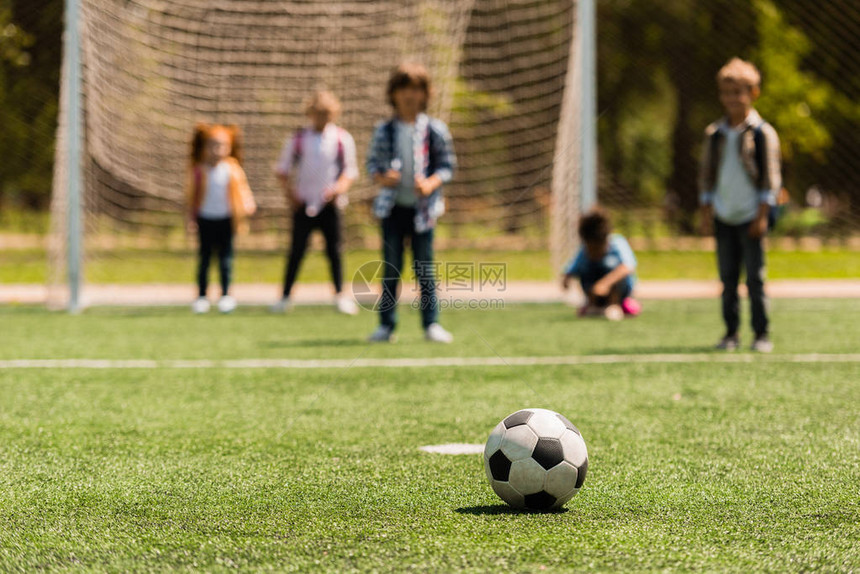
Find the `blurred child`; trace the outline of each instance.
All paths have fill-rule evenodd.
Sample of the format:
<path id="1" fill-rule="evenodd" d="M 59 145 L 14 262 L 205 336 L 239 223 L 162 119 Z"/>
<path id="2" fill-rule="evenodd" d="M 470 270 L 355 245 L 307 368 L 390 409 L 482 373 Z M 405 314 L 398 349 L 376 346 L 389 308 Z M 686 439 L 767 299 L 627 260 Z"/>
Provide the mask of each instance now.
<path id="1" fill-rule="evenodd" d="M 633 252 L 625 238 L 618 234 L 611 234 L 611 223 L 607 214 L 601 209 L 596 208 L 580 218 L 578 232 L 582 245 L 578 252 L 565 269 L 562 287 L 568 289 L 572 278 L 578 277 L 587 302 L 580 310 L 580 316 L 602 315 L 611 320 L 621 320 L 626 315 L 634 316 L 639 314 L 640 306 L 631 296 L 636 279 L 635 274 L 637 262 Z"/>
<path id="2" fill-rule="evenodd" d="M 439 306 L 436 289 L 433 248 L 434 229 L 437 219 L 445 212 L 441 186 L 452 179 L 456 161 L 449 129 L 442 121 L 428 116 L 426 112 L 431 95 L 431 79 L 423 65 L 404 62 L 391 72 L 386 91 L 388 102 L 393 108 L 393 117 L 377 125 L 367 159 L 367 169 L 380 190 L 374 202 L 374 213 L 381 221 L 385 268 L 380 305 L 380 326 L 368 337 L 371 342 L 391 342 L 397 324 L 396 305 L 400 276 L 403 267 L 404 243 L 408 237 L 411 241 L 413 266 L 421 291 L 420 305 L 422 325 L 428 342 L 452 343 L 453 336 L 438 323 Z"/>
<path id="3" fill-rule="evenodd" d="M 720 280 L 723 284 L 722 312 L 727 331 L 715 348 L 732 351 L 739 347 L 739 299 L 737 289 L 742 265 L 745 269 L 747 286 L 751 304 L 754 338 L 751 349 L 760 352 L 769 352 L 774 348 L 769 338 L 769 322 L 764 288 L 765 264 L 763 239 L 767 232 L 769 215 L 777 193 L 781 187 L 780 144 L 776 131 L 753 110 L 753 103 L 760 94 L 760 74 L 753 64 L 734 57 L 718 72 L 717 79 L 720 101 L 727 115 L 706 128 L 700 172 L 701 230 L 706 234 L 715 233 Z"/>
<path id="4" fill-rule="evenodd" d="M 354 140 L 349 133 L 334 124 L 340 110 L 340 102 L 331 92 L 321 91 L 312 96 L 306 107 L 309 125 L 297 131 L 285 144 L 275 170 L 292 208 L 292 240 L 286 268 L 282 299 L 272 307 L 273 312 L 283 312 L 290 308 L 290 295 L 307 248 L 310 235 L 314 229 L 320 229 L 325 239 L 327 256 L 334 285 L 336 309 L 343 314 L 354 315 L 358 312 L 356 304 L 348 297 L 343 296 L 342 245 L 342 209 L 347 203 L 347 192 L 358 175 Z"/>
<path id="5" fill-rule="evenodd" d="M 238 127 L 200 124 L 195 129 L 192 143 L 188 195 L 187 229 L 192 232 L 196 230 L 199 236 L 198 295 L 191 308 L 196 314 L 209 312 L 210 304 L 206 297 L 209 265 L 213 249 L 218 253 L 221 287 L 221 296 L 217 307 L 223 314 L 235 310 L 236 301 L 229 293 L 232 269 L 234 233 L 247 230 L 246 218 L 256 212 L 256 205 L 244 171 L 240 164 L 240 133 Z"/>

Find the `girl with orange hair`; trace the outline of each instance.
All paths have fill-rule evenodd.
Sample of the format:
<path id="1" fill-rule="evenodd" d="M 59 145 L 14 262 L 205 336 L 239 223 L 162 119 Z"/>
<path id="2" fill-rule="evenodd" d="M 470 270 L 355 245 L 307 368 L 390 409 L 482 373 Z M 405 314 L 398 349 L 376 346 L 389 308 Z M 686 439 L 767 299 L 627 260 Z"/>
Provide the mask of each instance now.
<path id="1" fill-rule="evenodd" d="M 232 270 L 234 234 L 247 231 L 247 218 L 256 211 L 256 205 L 241 163 L 240 130 L 235 126 L 211 125 L 199 124 L 195 128 L 191 149 L 191 163 L 188 187 L 188 199 L 187 226 L 190 232 L 197 231 L 199 239 L 199 253 L 197 279 L 198 295 L 191 308 L 196 314 L 209 312 L 210 304 L 206 297 L 210 259 L 213 251 L 217 251 L 221 283 L 221 296 L 217 307 L 223 314 L 235 310 L 236 301 L 229 293 Z"/>

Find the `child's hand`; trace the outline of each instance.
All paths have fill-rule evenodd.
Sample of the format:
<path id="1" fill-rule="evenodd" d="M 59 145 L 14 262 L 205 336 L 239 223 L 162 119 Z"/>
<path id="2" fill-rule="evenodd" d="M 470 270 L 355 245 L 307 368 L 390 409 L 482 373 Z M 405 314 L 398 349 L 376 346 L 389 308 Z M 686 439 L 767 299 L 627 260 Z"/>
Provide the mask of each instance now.
<path id="1" fill-rule="evenodd" d="M 429 195 L 442 184 L 438 176 L 435 175 L 425 178 L 415 175 L 415 181 L 416 189 L 423 195 Z"/>
<path id="2" fill-rule="evenodd" d="M 198 229 L 198 225 L 196 221 L 192 218 L 188 218 L 185 225 L 186 231 L 189 235 L 196 233 Z"/>
<path id="3" fill-rule="evenodd" d="M 600 280 L 595 283 L 592 289 L 593 295 L 599 297 L 607 297 L 609 294 L 611 289 L 611 285 L 604 281 Z"/>
<path id="4" fill-rule="evenodd" d="M 766 235 L 768 226 L 768 222 L 767 217 L 759 216 L 750 223 L 748 231 L 749 237 L 753 239 L 760 239 Z"/>
<path id="5" fill-rule="evenodd" d="M 570 284 L 572 279 L 572 276 L 568 275 L 564 275 L 562 281 L 562 289 L 566 291 L 570 288 Z"/>
<path id="6" fill-rule="evenodd" d="M 339 180 L 334 183 L 326 188 L 323 192 L 323 198 L 324 202 L 329 202 L 335 199 L 338 195 L 345 194 L 348 189 L 348 183 L 344 183 L 343 180 Z"/>
<path id="7" fill-rule="evenodd" d="M 374 176 L 374 179 L 376 183 L 384 187 L 394 187 L 400 184 L 401 178 L 401 173 L 398 171 L 389 169 L 385 174 L 379 173 Z"/>

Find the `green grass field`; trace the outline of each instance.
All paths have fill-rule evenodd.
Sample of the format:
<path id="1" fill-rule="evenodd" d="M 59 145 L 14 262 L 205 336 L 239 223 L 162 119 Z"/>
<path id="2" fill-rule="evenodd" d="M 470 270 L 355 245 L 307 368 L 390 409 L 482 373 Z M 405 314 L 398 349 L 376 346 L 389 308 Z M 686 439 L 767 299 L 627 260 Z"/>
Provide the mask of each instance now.
<path id="1" fill-rule="evenodd" d="M 232 316 L 191 317 L 185 309 L 95 309 L 76 317 L 27 308 L 0 308 L 0 359 L 153 359 L 158 361 L 252 359 L 358 359 L 472 357 L 611 356 L 612 364 L 471 367 L 179 368 L 175 363 L 151 368 L 0 368 L 0 571 L 313 571 L 550 572 L 615 571 L 850 572 L 860 570 L 860 360 L 856 359 L 860 300 L 778 300 L 773 303 L 773 356 L 738 355 L 749 362 L 723 362 L 707 349 L 721 333 L 717 301 L 647 302 L 644 316 L 618 324 L 574 318 L 571 310 L 559 305 L 521 305 L 495 311 L 450 311 L 442 318 L 458 339 L 452 346 L 432 346 L 421 341 L 417 313 L 404 311 L 397 345 L 368 347 L 362 339 L 376 324 L 372 313 L 344 319 L 327 308 L 300 308 L 288 316 L 272 316 L 259 309 L 241 309 Z M 418 446 L 454 442 L 483 443 L 492 427 L 508 413 L 532 405 L 565 413 L 584 433 L 591 461 L 584 489 L 558 514 L 512 512 L 489 490 L 479 456 L 445 456 L 420 452 Z M 814 354 L 843 354 L 841 361 L 789 362 Z M 686 362 L 644 362 L 665 353 L 690 357 Z"/>
<path id="2" fill-rule="evenodd" d="M 191 283 L 194 277 L 195 255 L 190 251 L 122 250 L 104 254 L 96 254 L 86 265 L 86 281 L 101 284 L 168 283 Z M 771 250 L 768 254 L 768 275 L 770 279 L 851 279 L 860 276 L 860 257 L 856 251 L 828 248 L 813 252 Z M 560 272 L 551 268 L 549 252 L 543 251 L 444 250 L 439 252 L 438 261 L 446 262 L 505 263 L 509 280 L 556 280 Z M 640 277 L 647 280 L 698 279 L 716 279 L 715 253 L 696 251 L 638 251 Z M 0 283 L 46 283 L 49 264 L 44 249 L 0 250 Z M 260 251 L 238 251 L 235 262 L 235 279 L 243 283 L 277 283 L 283 280 L 284 254 Z M 299 281 L 324 282 L 329 280 L 328 264 L 320 250 L 313 250 L 303 263 Z M 360 249 L 346 252 L 346 277 L 351 278 L 353 272 L 365 262 L 379 259 L 379 253 L 374 250 Z"/>

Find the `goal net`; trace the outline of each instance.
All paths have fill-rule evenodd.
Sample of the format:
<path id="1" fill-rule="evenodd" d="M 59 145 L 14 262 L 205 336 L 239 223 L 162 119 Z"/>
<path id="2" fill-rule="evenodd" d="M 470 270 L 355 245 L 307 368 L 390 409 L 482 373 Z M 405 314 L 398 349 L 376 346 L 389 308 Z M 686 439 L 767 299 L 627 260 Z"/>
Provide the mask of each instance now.
<path id="1" fill-rule="evenodd" d="M 403 60 L 421 60 L 432 73 L 435 93 L 429 112 L 450 124 L 460 165 L 454 181 L 446 189 L 448 210 L 439 227 L 439 247 L 487 249 L 550 249 L 554 267 L 571 251 L 577 210 L 577 105 L 574 0 L 396 0 L 319 2 L 306 0 L 80 0 L 83 118 L 83 285 L 88 281 L 88 262 L 118 256 L 130 249 L 190 249 L 183 230 L 184 187 L 189 139 L 195 122 L 235 123 L 242 127 L 245 167 L 260 208 L 244 245 L 260 249 L 284 249 L 289 225 L 286 202 L 271 171 L 284 139 L 304 123 L 303 102 L 312 91 L 323 88 L 335 91 L 344 105 L 339 124 L 354 134 L 361 166 L 375 123 L 390 114 L 383 91 L 391 67 Z M 51 303 L 61 306 L 65 300 L 67 184 L 64 167 L 68 158 L 67 109 L 61 109 L 52 212 Z M 380 239 L 369 206 L 375 191 L 365 175 L 354 186 L 347 215 L 347 246 L 374 248 Z"/>

